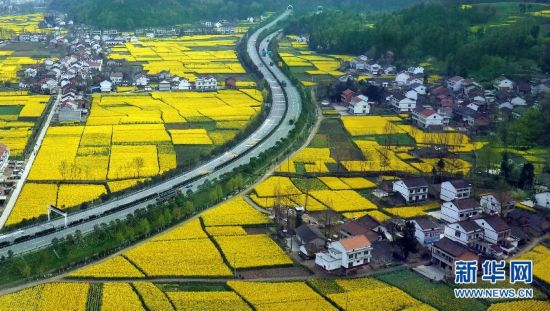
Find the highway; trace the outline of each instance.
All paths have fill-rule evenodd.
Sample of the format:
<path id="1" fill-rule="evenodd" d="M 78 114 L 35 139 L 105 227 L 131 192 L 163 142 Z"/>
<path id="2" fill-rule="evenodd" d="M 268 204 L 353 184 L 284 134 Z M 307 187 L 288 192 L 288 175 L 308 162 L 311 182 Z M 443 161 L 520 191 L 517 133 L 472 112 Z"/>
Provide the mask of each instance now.
<path id="1" fill-rule="evenodd" d="M 288 136 L 301 112 L 301 100 L 298 92 L 289 79 L 275 66 L 269 66 L 274 61 L 268 56 L 261 58 L 259 51 L 267 47 L 269 42 L 278 32 L 271 34 L 260 43 L 260 48 L 256 50 L 256 42 L 263 31 L 272 27 L 280 20 L 285 18 L 291 13 L 287 11 L 280 16 L 251 35 L 247 43 L 247 52 L 268 83 L 272 93 L 273 101 L 268 117 L 255 132 L 229 151 L 194 169 L 150 188 L 138 191 L 126 196 L 68 216 L 68 223 L 85 219 L 82 223 L 62 229 L 64 222 L 63 218 L 0 235 L 0 242 L 12 242 L 19 237 L 33 235 L 44 230 L 54 228 L 59 228 L 52 233 L 14 244 L 7 247 L 0 248 L 0 256 L 5 255 L 11 250 L 15 255 L 32 251 L 49 245 L 54 238 L 60 238 L 79 230 L 84 234 L 91 232 L 96 225 L 124 218 L 136 210 L 156 203 L 156 194 L 175 189 L 179 189 L 183 192 L 190 190 L 195 190 L 206 181 L 214 181 L 221 176 L 232 171 L 236 168 L 247 164 L 261 153 L 275 146 L 277 142 Z M 115 209 L 121 206 L 129 206 L 123 209 L 104 215 L 105 212 Z M 283 89 L 278 81 L 285 82 L 287 86 Z"/>

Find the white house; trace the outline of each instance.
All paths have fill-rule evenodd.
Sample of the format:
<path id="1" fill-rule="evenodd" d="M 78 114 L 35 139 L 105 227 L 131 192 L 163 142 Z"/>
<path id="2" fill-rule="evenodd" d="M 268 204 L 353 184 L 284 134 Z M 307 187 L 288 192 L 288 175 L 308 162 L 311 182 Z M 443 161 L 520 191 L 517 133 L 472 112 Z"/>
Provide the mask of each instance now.
<path id="1" fill-rule="evenodd" d="M 400 86 L 406 85 L 408 81 L 411 77 L 411 76 L 409 73 L 403 72 L 396 75 L 395 80 L 396 83 Z"/>
<path id="2" fill-rule="evenodd" d="M 494 87 L 499 90 L 506 91 L 512 90 L 514 86 L 514 82 L 504 77 L 501 77 L 495 81 Z"/>
<path id="3" fill-rule="evenodd" d="M 484 229 L 484 240 L 490 243 L 495 244 L 503 244 L 506 239 L 510 237 L 511 230 L 509 226 L 498 216 L 490 216 L 474 220 L 480 227 Z"/>
<path id="4" fill-rule="evenodd" d="M 480 241 L 484 240 L 484 229 L 478 225 L 475 221 L 471 220 L 464 221 L 448 224 L 445 226 L 444 233 L 445 237 L 466 246 L 474 247 Z"/>
<path id="5" fill-rule="evenodd" d="M 105 80 L 101 82 L 100 85 L 101 92 L 107 93 L 112 91 L 112 86 L 114 85 L 110 82 L 111 81 Z"/>
<path id="6" fill-rule="evenodd" d="M 504 216 L 515 207 L 515 203 L 510 196 L 505 193 L 497 193 L 482 195 L 480 199 L 480 204 L 484 213 L 492 215 L 494 214 Z"/>
<path id="7" fill-rule="evenodd" d="M 418 99 L 418 93 L 414 90 L 410 90 L 405 93 L 405 97 L 406 97 L 415 101 L 419 100 Z"/>
<path id="8" fill-rule="evenodd" d="M 522 98 L 518 96 L 515 96 L 510 102 L 514 107 L 519 106 L 525 106 L 527 104 L 525 99 Z"/>
<path id="9" fill-rule="evenodd" d="M 115 84 L 118 84 L 122 83 L 123 79 L 123 73 L 121 72 L 114 72 L 110 74 L 110 78 L 111 82 Z"/>
<path id="10" fill-rule="evenodd" d="M 444 117 L 432 108 L 431 107 L 427 108 L 423 107 L 423 108 L 412 110 L 412 118 L 416 123 L 420 127 L 427 128 L 431 126 L 442 126 L 444 122 Z"/>
<path id="11" fill-rule="evenodd" d="M 428 185 L 427 181 L 423 178 L 411 178 L 393 182 L 393 191 L 399 193 L 404 199 L 408 203 L 412 203 L 417 202 L 424 201 L 428 199 Z"/>
<path id="12" fill-rule="evenodd" d="M 189 81 L 189 80 L 183 78 L 183 79 L 180 80 L 178 85 L 177 88 L 179 90 L 189 90 L 191 89 L 191 85 Z"/>
<path id="13" fill-rule="evenodd" d="M 458 199 L 458 200 L 467 198 L 471 197 L 472 185 L 464 180 L 460 180 L 446 181 L 441 184 L 440 199 L 446 202 L 449 202 Z"/>
<path id="14" fill-rule="evenodd" d="M 464 80 L 466 80 L 462 77 L 458 76 L 455 76 L 447 80 L 447 86 L 450 90 L 451 89 L 456 92 L 458 91 L 462 88 Z"/>
<path id="15" fill-rule="evenodd" d="M 421 245 L 426 246 L 430 245 L 440 240 L 440 238 L 443 232 L 443 228 L 438 224 L 426 217 L 420 217 L 422 218 L 413 219 L 412 222 L 415 226 L 415 236 L 417 240 Z"/>
<path id="16" fill-rule="evenodd" d="M 365 115 L 370 113 L 370 105 L 368 101 L 368 97 L 364 95 L 359 95 L 352 98 L 349 105 L 349 110 L 350 114 L 359 115 Z"/>
<path id="17" fill-rule="evenodd" d="M 136 86 L 140 86 L 144 87 L 144 86 L 148 85 L 148 78 L 144 75 L 139 75 L 135 80 L 135 84 Z"/>
<path id="18" fill-rule="evenodd" d="M 327 271 L 333 271 L 341 268 L 346 269 L 362 266 L 370 262 L 372 254 L 371 253 L 373 249 L 371 243 L 366 236 L 363 235 L 353 236 L 337 241 L 330 243 L 327 251 L 316 253 L 315 264 Z"/>
<path id="19" fill-rule="evenodd" d="M 413 90 L 419 94 L 422 95 L 426 95 L 427 93 L 427 87 L 421 84 L 413 84 L 415 85 L 411 85 L 412 90 Z"/>
<path id="20" fill-rule="evenodd" d="M 199 91 L 213 91 L 217 90 L 218 83 L 216 79 L 214 77 L 210 76 L 206 76 L 206 77 L 197 78 L 195 82 L 195 89 Z"/>
<path id="21" fill-rule="evenodd" d="M 417 108 L 416 107 L 416 101 L 412 99 L 406 97 L 400 94 L 396 94 L 398 95 L 391 95 L 386 98 L 389 103 L 393 108 L 393 109 L 399 113 L 408 112 L 412 111 Z"/>
<path id="22" fill-rule="evenodd" d="M 472 198 L 466 198 L 468 199 L 456 200 L 449 202 L 444 202 L 441 206 L 441 218 L 447 222 L 452 223 L 462 221 L 479 216 L 482 212 L 480 204 Z"/>
<path id="23" fill-rule="evenodd" d="M 0 171 L 3 171 L 6 167 L 8 164 L 8 160 L 10 155 L 10 151 L 7 145 L 1 144 L 0 145 Z"/>
<path id="24" fill-rule="evenodd" d="M 535 195 L 536 204 L 544 208 L 550 208 L 550 192 L 542 192 L 544 193 L 539 193 Z"/>
<path id="25" fill-rule="evenodd" d="M 171 83 L 168 81 L 164 80 L 160 82 L 159 81 L 158 87 L 159 91 L 166 92 L 171 90 Z"/>

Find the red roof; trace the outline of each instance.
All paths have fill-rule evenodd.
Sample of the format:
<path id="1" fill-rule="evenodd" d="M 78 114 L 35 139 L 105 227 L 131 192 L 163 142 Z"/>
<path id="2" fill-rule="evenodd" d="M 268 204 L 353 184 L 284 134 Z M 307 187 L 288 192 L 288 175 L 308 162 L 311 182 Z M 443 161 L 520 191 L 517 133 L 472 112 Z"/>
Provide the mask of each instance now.
<path id="1" fill-rule="evenodd" d="M 346 96 L 351 96 L 355 94 L 355 92 L 349 89 L 345 89 L 347 90 L 343 91 L 343 94 Z"/>
<path id="2" fill-rule="evenodd" d="M 424 109 L 420 112 L 423 116 L 428 117 L 436 113 L 433 109 Z"/>
<path id="3" fill-rule="evenodd" d="M 357 249 L 366 248 L 371 246 L 371 243 L 365 235 L 356 235 L 358 236 L 353 236 L 340 240 L 340 242 L 346 251 L 349 251 Z"/>

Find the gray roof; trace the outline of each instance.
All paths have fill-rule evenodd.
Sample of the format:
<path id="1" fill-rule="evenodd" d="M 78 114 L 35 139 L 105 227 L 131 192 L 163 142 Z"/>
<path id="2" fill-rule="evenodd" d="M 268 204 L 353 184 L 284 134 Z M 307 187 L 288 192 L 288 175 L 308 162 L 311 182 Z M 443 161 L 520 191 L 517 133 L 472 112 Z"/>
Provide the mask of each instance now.
<path id="1" fill-rule="evenodd" d="M 479 202 L 472 198 L 465 198 L 467 199 L 457 200 L 453 201 L 453 203 L 458 209 L 459 210 L 473 209 L 480 206 Z"/>
<path id="2" fill-rule="evenodd" d="M 429 218 L 427 217 L 422 217 L 414 219 L 423 230 L 427 230 L 431 229 L 440 228 L 440 226 Z"/>
<path id="3" fill-rule="evenodd" d="M 475 221 L 470 219 L 471 220 L 467 220 L 456 223 L 461 226 L 467 232 L 469 232 L 482 229 Z"/>
<path id="4" fill-rule="evenodd" d="M 308 224 L 303 224 L 297 228 L 296 229 L 296 235 L 300 237 L 303 242 L 308 243 L 316 239 L 319 239 L 326 240 L 325 236 L 322 234 L 318 228 Z"/>
<path id="5" fill-rule="evenodd" d="M 464 188 L 468 188 L 472 186 L 470 183 L 462 179 L 458 179 L 460 180 L 453 180 L 449 182 L 456 188 L 459 189 Z"/>
<path id="6" fill-rule="evenodd" d="M 428 182 L 423 178 L 420 177 L 416 178 L 405 179 L 404 178 L 403 183 L 409 188 L 428 187 Z"/>
<path id="7" fill-rule="evenodd" d="M 482 220 L 489 224 L 495 231 L 500 232 L 510 229 L 510 228 L 503 219 L 498 216 L 494 215 L 496 216 L 491 216 L 482 218 L 481 220 Z"/>

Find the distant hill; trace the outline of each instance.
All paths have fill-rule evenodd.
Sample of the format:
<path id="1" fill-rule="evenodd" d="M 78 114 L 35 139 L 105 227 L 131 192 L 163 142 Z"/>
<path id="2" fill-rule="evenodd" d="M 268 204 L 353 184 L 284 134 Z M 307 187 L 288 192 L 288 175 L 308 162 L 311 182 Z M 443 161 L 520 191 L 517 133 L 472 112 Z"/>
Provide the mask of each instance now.
<path id="1" fill-rule="evenodd" d="M 282 11 L 290 2 L 297 11 L 314 11 L 319 4 L 328 9 L 336 9 L 347 11 L 362 12 L 392 10 L 422 2 L 422 0 L 292 0 L 153 0 L 53 0 L 49 8 L 68 13 L 78 22 L 104 28 L 130 29 L 138 27 L 160 26 L 187 23 L 203 19 L 207 20 L 245 18 L 249 16 L 256 16 L 268 11 Z"/>

